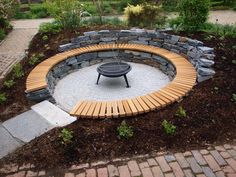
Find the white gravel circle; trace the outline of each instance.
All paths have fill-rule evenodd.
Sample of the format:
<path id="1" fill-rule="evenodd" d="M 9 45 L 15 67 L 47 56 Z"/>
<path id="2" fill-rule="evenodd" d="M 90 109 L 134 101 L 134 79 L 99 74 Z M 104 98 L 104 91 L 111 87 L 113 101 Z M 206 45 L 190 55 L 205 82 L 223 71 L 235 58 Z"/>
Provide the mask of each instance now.
<path id="1" fill-rule="evenodd" d="M 128 80 L 131 87 L 126 89 L 126 84 L 123 77 L 117 78 L 109 78 L 102 76 L 101 77 L 98 85 L 96 85 L 96 82 L 98 74 L 96 68 L 100 65 L 95 65 L 83 68 L 76 71 L 68 75 L 59 81 L 56 86 L 53 95 L 59 107 L 60 107 L 66 111 L 70 111 L 76 104 L 80 100 L 94 100 L 98 101 L 113 100 L 117 100 L 131 98 L 144 95 L 153 91 L 156 91 L 168 84 L 170 81 L 167 75 L 166 75 L 158 69 L 145 64 L 129 63 L 132 67 L 132 69 L 127 75 Z"/>

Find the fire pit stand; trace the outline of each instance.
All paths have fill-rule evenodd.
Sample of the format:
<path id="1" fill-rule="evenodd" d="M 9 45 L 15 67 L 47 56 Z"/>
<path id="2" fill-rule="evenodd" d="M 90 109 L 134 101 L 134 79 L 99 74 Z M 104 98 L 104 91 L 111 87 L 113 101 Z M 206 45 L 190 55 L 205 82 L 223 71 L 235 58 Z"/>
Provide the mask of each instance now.
<path id="1" fill-rule="evenodd" d="M 110 62 L 108 63 L 107 63 L 100 65 L 97 69 L 98 74 L 97 83 L 98 84 L 101 75 L 102 75 L 106 77 L 110 77 L 112 78 L 124 76 L 125 81 L 127 86 L 125 87 L 129 88 L 130 87 L 128 81 L 126 74 L 132 69 L 131 65 L 127 64 L 128 63 L 118 62 Z"/>

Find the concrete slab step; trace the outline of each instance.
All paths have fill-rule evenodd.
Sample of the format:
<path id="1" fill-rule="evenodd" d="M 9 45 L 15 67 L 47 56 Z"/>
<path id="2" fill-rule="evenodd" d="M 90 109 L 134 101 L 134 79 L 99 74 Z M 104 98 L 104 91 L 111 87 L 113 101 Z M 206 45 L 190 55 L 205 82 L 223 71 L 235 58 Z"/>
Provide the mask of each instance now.
<path id="1" fill-rule="evenodd" d="M 3 124 L 0 124 L 0 159 L 16 149 L 21 146 L 21 144 L 13 138 L 9 132 L 1 125 Z"/>
<path id="2" fill-rule="evenodd" d="M 40 115 L 53 125 L 61 127 L 72 123 L 72 122 L 76 121 L 76 118 L 71 116 L 67 113 L 53 104 L 46 100 L 46 101 L 41 102 L 31 107 L 31 109 Z"/>
<path id="3" fill-rule="evenodd" d="M 9 131 L 13 137 L 25 143 L 30 141 L 35 138 L 50 130 L 56 126 L 53 125 L 41 116 L 35 112 L 31 110 L 30 110 L 15 117 L 6 121 L 2 124 L 5 128 L 5 129 Z"/>

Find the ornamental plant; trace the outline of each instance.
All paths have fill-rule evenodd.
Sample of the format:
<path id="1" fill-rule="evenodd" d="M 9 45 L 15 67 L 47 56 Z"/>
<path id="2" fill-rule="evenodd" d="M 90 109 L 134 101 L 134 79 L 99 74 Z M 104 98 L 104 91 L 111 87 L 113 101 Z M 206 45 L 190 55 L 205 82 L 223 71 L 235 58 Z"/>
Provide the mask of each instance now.
<path id="1" fill-rule="evenodd" d="M 236 94 L 232 94 L 232 100 L 235 104 L 236 102 Z"/>
<path id="2" fill-rule="evenodd" d="M 148 3 L 144 3 L 140 5 L 129 5 L 125 8 L 124 13 L 127 18 L 128 24 L 128 25 L 132 26 L 149 27 L 154 27 L 155 25 L 160 26 L 164 24 L 165 22 L 165 17 L 162 13 L 161 6 L 159 6 L 152 4 Z"/>
<path id="3" fill-rule="evenodd" d="M 180 106 L 177 111 L 175 115 L 179 117 L 183 118 L 187 117 L 186 111 L 184 110 L 182 106 Z"/>
<path id="4" fill-rule="evenodd" d="M 5 93 L 0 93 L 0 104 L 2 104 L 7 100 L 6 95 Z"/>
<path id="5" fill-rule="evenodd" d="M 123 120 L 120 125 L 117 129 L 119 136 L 119 138 L 123 138 L 128 139 L 132 137 L 133 137 L 133 128 L 130 126 L 128 126 L 125 120 Z"/>
<path id="6" fill-rule="evenodd" d="M 206 21 L 207 20 L 210 8 L 210 0 L 180 0 L 178 6 L 179 11 L 181 19 L 182 19 L 183 28 L 188 31 L 195 31 L 199 29 Z"/>
<path id="7" fill-rule="evenodd" d="M 176 131 L 176 126 L 175 126 L 171 123 L 166 120 L 163 120 L 162 125 L 162 126 L 164 130 L 167 135 L 173 135 Z"/>
<path id="8" fill-rule="evenodd" d="M 73 135 L 73 131 L 69 130 L 70 129 L 63 128 L 60 133 L 59 136 L 61 138 L 61 142 L 63 145 L 67 145 L 72 142 Z"/>
<path id="9" fill-rule="evenodd" d="M 4 81 L 4 86 L 8 88 L 10 88 L 15 84 L 14 80 L 10 79 L 12 80 L 8 80 Z"/>
<path id="10" fill-rule="evenodd" d="M 15 64 L 13 68 L 13 77 L 18 78 L 22 78 L 20 77 L 24 76 L 24 73 L 22 65 L 19 63 L 17 64 Z"/>
<path id="11" fill-rule="evenodd" d="M 83 5 L 77 0 L 46 0 L 46 7 L 51 16 L 53 17 L 62 25 L 64 29 L 74 29 L 80 26 L 80 16 L 82 12 L 82 9 Z"/>

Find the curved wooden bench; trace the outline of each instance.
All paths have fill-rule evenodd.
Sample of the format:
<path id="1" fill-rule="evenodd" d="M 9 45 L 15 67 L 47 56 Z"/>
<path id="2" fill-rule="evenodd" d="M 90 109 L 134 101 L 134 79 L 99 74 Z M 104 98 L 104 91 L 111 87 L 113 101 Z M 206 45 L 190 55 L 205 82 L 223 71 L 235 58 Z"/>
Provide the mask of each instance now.
<path id="1" fill-rule="evenodd" d="M 93 101 L 83 100 L 76 104 L 76 106 L 71 110 L 70 114 L 74 116 L 81 117 L 103 118 L 120 117 L 135 115 L 140 114 L 154 110 L 163 107 L 180 99 L 188 93 L 192 88 L 195 84 L 196 80 L 196 73 L 195 69 L 190 62 L 180 55 L 158 47 L 136 44 L 120 44 L 117 48 L 117 45 L 113 44 L 105 44 L 101 45 L 96 45 L 85 47 L 79 48 L 62 53 L 56 55 L 45 60 L 34 68 L 30 73 L 27 79 L 26 86 L 26 93 L 36 91 L 47 87 L 47 73 L 51 70 L 53 66 L 66 59 L 71 57 L 90 52 L 110 50 L 116 48 L 124 50 L 128 50 L 139 51 L 153 54 L 158 55 L 164 58 L 170 62 L 175 66 L 176 70 L 176 75 L 174 79 L 168 85 L 161 89 L 155 92 L 150 93 L 142 96 L 131 99 L 127 99 L 114 101 Z"/>

